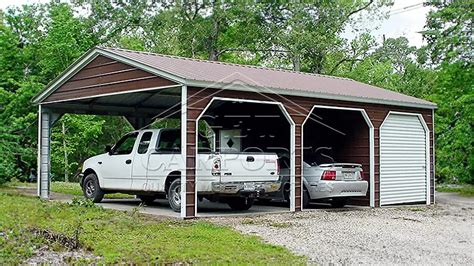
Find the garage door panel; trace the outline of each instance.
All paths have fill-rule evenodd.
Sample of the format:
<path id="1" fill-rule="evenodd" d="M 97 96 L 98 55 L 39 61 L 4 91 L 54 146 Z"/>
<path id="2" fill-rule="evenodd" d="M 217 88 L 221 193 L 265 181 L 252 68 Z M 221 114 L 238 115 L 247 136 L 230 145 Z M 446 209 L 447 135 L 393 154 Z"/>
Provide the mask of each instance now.
<path id="1" fill-rule="evenodd" d="M 427 175 L 426 162 L 427 155 L 426 142 L 426 138 L 427 134 L 418 116 L 414 115 L 394 114 L 391 113 L 385 120 L 380 130 L 380 203 L 383 205 L 426 201 L 426 179 Z"/>

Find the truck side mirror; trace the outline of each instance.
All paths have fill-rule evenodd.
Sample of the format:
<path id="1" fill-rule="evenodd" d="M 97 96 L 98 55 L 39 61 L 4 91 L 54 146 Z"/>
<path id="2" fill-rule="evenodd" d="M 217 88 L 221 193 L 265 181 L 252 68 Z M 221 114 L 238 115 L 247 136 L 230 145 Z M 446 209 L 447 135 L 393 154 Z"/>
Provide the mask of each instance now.
<path id="1" fill-rule="evenodd" d="M 105 152 L 109 153 L 110 154 L 112 148 L 111 145 L 106 145 L 105 148 Z"/>

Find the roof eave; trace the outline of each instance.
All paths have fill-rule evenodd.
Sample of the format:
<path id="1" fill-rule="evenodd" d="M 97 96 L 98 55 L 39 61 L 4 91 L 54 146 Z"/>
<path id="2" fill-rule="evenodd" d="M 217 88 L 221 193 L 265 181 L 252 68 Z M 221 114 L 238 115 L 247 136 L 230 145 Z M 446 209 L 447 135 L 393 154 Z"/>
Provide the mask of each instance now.
<path id="1" fill-rule="evenodd" d="M 344 95 L 328 94 L 303 90 L 291 90 L 279 88 L 274 88 L 254 86 L 243 84 L 233 84 L 214 82 L 194 80 L 187 80 L 185 85 L 189 86 L 205 88 L 222 89 L 253 92 L 285 95 L 307 97 L 323 99 L 336 100 L 354 102 L 386 105 L 404 107 L 428 109 L 437 109 L 437 105 L 429 102 L 425 103 L 405 102 L 400 101 L 371 98 L 357 97 Z"/>

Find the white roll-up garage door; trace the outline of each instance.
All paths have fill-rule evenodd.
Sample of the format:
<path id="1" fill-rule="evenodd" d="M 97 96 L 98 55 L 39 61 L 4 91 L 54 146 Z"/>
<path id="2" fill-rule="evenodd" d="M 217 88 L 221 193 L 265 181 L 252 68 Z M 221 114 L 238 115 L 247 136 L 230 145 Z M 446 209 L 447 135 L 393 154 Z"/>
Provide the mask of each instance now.
<path id="1" fill-rule="evenodd" d="M 411 115 L 396 113 L 390 113 L 383 123 L 380 129 L 380 205 L 416 202 L 426 202 L 427 198 L 427 175 L 428 177 L 427 160 L 428 153 L 427 144 L 427 139 L 428 134 L 418 115 Z"/>

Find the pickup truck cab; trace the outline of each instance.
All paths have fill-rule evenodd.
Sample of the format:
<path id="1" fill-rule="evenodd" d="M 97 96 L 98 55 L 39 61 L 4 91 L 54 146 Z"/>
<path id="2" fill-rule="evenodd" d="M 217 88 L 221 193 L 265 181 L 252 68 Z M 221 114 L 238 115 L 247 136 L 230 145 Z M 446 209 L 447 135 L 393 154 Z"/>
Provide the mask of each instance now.
<path id="1" fill-rule="evenodd" d="M 147 204 L 160 197 L 167 198 L 171 208 L 175 211 L 180 211 L 181 201 L 181 171 L 185 171 L 185 160 L 181 154 L 180 129 L 145 129 L 131 132 L 122 137 L 114 146 L 106 148 L 106 153 L 89 158 L 84 162 L 80 182 L 85 197 L 99 203 L 106 193 L 115 193 L 119 192 L 135 195 Z M 261 194 L 277 191 L 280 187 L 278 158 L 276 154 L 268 153 L 212 153 L 208 140 L 200 135 L 198 142 L 198 147 L 196 171 L 196 187 L 199 199 L 205 199 L 227 203 L 232 209 L 241 210 L 249 209 L 253 205 L 253 200 Z"/>

